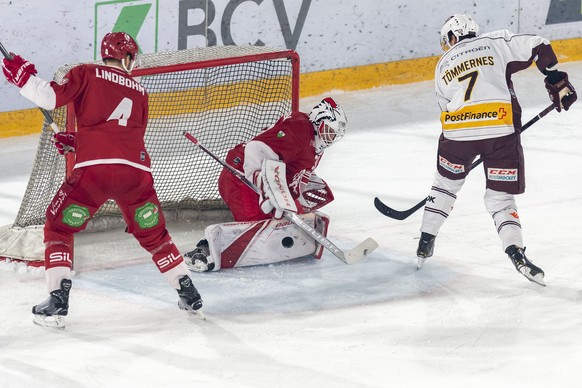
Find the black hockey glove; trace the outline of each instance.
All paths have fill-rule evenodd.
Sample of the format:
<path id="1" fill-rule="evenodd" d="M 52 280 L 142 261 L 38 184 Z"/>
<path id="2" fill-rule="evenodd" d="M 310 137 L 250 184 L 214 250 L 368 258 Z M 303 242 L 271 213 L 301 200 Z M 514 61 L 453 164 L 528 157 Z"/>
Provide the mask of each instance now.
<path id="1" fill-rule="evenodd" d="M 569 82 L 567 73 L 565 72 L 555 70 L 553 71 L 548 71 L 545 80 L 545 86 L 549 94 L 550 99 L 554 104 L 558 112 L 561 112 L 562 108 L 567 111 L 572 104 L 577 100 L 577 94 L 571 83 Z"/>

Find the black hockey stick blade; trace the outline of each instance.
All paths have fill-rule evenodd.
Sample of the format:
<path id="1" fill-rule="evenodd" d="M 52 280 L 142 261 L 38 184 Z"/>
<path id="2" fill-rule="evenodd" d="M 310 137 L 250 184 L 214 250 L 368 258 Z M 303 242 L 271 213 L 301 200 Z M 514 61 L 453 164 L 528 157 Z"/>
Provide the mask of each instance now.
<path id="1" fill-rule="evenodd" d="M 398 220 L 403 220 L 407 218 L 418 210 L 426 204 L 427 198 L 424 199 L 411 208 L 406 210 L 400 211 L 392 208 L 383 203 L 378 197 L 375 197 L 374 204 L 377 210 L 384 215 L 391 218 Z"/>

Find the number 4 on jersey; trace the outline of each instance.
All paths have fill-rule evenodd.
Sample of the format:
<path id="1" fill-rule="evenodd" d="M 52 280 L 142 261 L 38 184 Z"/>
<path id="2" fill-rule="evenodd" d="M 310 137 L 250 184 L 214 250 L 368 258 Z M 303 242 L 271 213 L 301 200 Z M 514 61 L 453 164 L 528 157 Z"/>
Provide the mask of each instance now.
<path id="1" fill-rule="evenodd" d="M 133 102 L 130 98 L 125 97 L 118 105 L 106 121 L 114 120 L 118 120 L 118 124 L 121 126 L 127 126 L 127 121 L 130 117 L 132 110 Z"/>

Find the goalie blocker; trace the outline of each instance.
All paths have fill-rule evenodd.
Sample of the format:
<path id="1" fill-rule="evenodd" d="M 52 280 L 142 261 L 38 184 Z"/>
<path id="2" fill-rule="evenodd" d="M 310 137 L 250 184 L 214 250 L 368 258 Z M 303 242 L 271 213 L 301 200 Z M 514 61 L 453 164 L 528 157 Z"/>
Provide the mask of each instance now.
<path id="1" fill-rule="evenodd" d="M 221 223 L 208 226 L 205 230 L 205 237 L 208 244 L 208 250 L 204 245 L 203 239 L 196 250 L 185 255 L 186 262 L 191 270 L 198 272 L 228 268 L 269 264 L 306 257 L 321 258 L 324 247 L 305 234 L 303 230 L 291 221 L 286 220 L 269 219 L 260 221 Z M 329 217 L 320 212 L 299 215 L 306 223 L 324 236 L 326 236 L 329 224 Z M 201 265 L 192 261 L 196 251 L 205 253 L 207 264 Z"/>

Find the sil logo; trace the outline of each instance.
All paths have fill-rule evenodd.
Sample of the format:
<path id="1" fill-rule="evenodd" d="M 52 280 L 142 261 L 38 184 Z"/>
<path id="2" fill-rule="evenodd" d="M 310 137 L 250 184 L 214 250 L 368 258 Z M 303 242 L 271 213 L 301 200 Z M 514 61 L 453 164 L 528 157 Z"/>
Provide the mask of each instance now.
<path id="1" fill-rule="evenodd" d="M 88 208 L 74 204 L 72 204 L 63 210 L 62 215 L 63 215 L 62 222 L 67 225 L 73 227 L 77 228 L 82 226 L 90 217 L 90 213 Z"/>
<path id="2" fill-rule="evenodd" d="M 159 210 L 157 206 L 150 202 L 148 202 L 141 207 L 136 209 L 134 218 L 140 227 L 140 228 L 145 229 L 153 227 L 157 225 L 159 221 Z"/>

